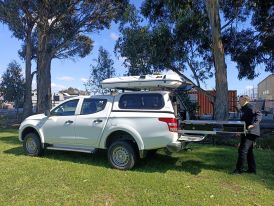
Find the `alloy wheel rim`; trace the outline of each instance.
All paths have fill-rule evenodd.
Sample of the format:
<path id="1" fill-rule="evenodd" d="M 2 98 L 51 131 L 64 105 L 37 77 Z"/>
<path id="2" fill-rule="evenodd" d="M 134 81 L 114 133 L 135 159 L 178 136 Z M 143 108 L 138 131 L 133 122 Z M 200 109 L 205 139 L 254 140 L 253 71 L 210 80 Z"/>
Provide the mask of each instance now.
<path id="1" fill-rule="evenodd" d="M 130 159 L 130 154 L 129 156 L 128 150 L 121 146 L 119 146 L 115 148 L 112 153 L 112 157 L 114 164 L 118 166 L 119 167 L 123 167 L 127 165 Z"/>
<path id="2" fill-rule="evenodd" d="M 27 138 L 26 143 L 26 148 L 28 152 L 28 153 L 33 154 L 37 151 L 37 145 L 34 139 L 30 137 L 31 138 Z"/>

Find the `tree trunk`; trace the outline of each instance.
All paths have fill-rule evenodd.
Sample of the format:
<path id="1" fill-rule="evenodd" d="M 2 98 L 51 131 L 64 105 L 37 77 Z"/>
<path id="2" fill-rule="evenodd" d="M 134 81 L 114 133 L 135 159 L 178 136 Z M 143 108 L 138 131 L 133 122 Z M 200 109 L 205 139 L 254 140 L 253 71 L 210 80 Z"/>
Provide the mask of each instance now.
<path id="1" fill-rule="evenodd" d="M 37 107 L 37 112 L 39 113 L 43 113 L 51 108 L 51 70 L 51 60 L 52 60 L 51 56 L 47 51 L 47 46 L 48 42 L 47 40 L 47 36 L 41 32 L 39 32 L 38 37 L 38 48 L 37 69 L 37 100 L 38 98 Z"/>
<path id="2" fill-rule="evenodd" d="M 227 71 L 225 62 L 224 49 L 221 37 L 220 24 L 219 8 L 219 4 L 218 0 L 205 0 L 207 7 L 207 11 L 210 23 L 211 28 L 212 42 L 214 60 L 215 74 L 216 92 L 216 96 L 214 108 L 214 116 L 216 120 L 224 120 L 228 119 L 229 114 L 228 111 L 228 94 L 227 75 Z"/>
<path id="3" fill-rule="evenodd" d="M 42 58 L 38 63 L 37 83 L 37 101 L 38 99 L 37 106 L 37 112 L 39 113 L 43 113 L 47 110 L 51 109 L 51 79 L 50 68 L 51 60 L 48 58 Z"/>
<path id="4" fill-rule="evenodd" d="M 23 118 L 26 118 L 32 114 L 32 79 L 31 68 L 32 50 L 31 34 L 28 34 L 26 38 L 26 47 L 25 66 L 25 91 L 24 95 Z"/>

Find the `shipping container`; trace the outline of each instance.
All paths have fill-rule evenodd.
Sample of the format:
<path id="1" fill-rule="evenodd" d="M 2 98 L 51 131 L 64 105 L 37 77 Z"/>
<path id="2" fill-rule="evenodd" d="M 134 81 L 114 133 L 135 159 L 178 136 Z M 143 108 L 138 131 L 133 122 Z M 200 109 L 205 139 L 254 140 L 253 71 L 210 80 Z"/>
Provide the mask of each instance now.
<path id="1" fill-rule="evenodd" d="M 213 113 L 213 102 L 210 102 L 208 97 L 203 93 L 199 91 L 193 91 L 193 90 L 189 92 L 189 94 L 192 98 L 190 99 L 196 99 L 196 101 L 198 104 L 198 115 L 212 115 Z M 229 112 L 236 112 L 237 110 L 237 91 L 235 90 L 229 90 L 228 92 L 228 96 Z M 215 95 L 215 91 L 211 90 L 206 91 L 213 95 Z M 192 96 L 196 96 L 196 98 L 194 97 Z"/>

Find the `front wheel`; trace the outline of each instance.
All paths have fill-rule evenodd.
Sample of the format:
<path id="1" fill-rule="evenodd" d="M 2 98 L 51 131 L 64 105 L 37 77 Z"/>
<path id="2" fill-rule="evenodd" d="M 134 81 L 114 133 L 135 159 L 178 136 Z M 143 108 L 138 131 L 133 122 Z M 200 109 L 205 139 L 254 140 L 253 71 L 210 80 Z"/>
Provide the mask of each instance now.
<path id="1" fill-rule="evenodd" d="M 43 151 L 43 150 L 39 136 L 34 133 L 29 133 L 24 137 L 23 146 L 24 150 L 27 155 L 32 156 L 38 156 L 42 155 Z"/>
<path id="2" fill-rule="evenodd" d="M 108 150 L 108 160 L 112 167 L 122 170 L 128 170 L 134 167 L 135 164 L 137 159 L 136 153 L 133 147 L 130 143 L 123 141 L 117 141 L 113 143 L 112 143 Z"/>

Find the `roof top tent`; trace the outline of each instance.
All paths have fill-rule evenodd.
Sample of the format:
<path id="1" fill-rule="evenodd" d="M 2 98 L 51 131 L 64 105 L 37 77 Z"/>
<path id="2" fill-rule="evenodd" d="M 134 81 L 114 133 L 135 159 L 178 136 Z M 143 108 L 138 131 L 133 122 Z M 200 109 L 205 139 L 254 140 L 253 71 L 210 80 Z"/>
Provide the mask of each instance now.
<path id="1" fill-rule="evenodd" d="M 131 76 L 117 77 L 104 80 L 101 82 L 102 88 L 114 89 L 131 90 L 150 90 L 171 89 L 175 89 L 182 85 L 191 85 L 191 83 L 181 78 L 177 75 L 143 75 L 139 76 Z"/>
<path id="2" fill-rule="evenodd" d="M 219 122 L 212 120 L 203 121 L 197 120 L 187 120 L 182 117 L 178 111 L 180 107 L 186 109 L 183 99 L 178 95 L 180 91 L 184 90 L 188 90 L 192 88 L 192 83 L 182 78 L 178 75 L 143 75 L 141 76 L 128 76 L 111 78 L 101 81 L 102 88 L 109 89 L 114 89 L 134 91 L 149 90 L 147 91 L 167 90 L 171 91 L 172 100 L 174 103 L 174 107 L 175 113 L 178 119 L 181 126 L 178 132 L 181 134 L 180 140 L 192 142 L 204 140 L 205 136 L 210 134 L 212 135 L 220 133 L 246 133 L 245 122 L 236 121 L 225 121 Z"/>

